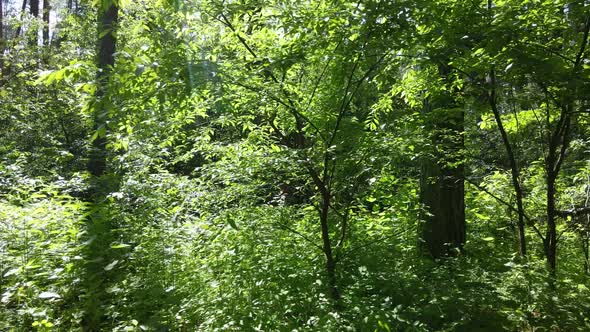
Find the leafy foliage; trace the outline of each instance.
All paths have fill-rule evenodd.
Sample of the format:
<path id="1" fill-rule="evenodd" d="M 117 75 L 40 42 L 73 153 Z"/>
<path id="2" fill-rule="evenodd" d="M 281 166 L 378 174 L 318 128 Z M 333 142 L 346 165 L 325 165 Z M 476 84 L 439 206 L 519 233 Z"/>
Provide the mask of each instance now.
<path id="1" fill-rule="evenodd" d="M 0 329 L 12 331 L 251 331 L 585 331 L 589 329 L 590 131 L 587 105 L 589 5 L 579 1 L 274 1 L 235 0 L 144 1 L 51 2 L 52 24 L 22 12 L 10 0 L 1 22 L 0 155 Z M 420 198 L 425 159 L 442 168 L 464 168 L 467 239 L 462 253 L 434 260 L 419 249 L 420 232 L 430 211 Z M 95 45 L 106 36 L 117 36 L 114 66 L 101 66 Z M 99 32 L 96 19 L 114 4 L 118 11 L 118 23 Z M 88 166 L 98 147 L 108 165 L 99 177 Z M 528 255 L 519 256 L 518 216 L 523 212 Z M 45 25 L 53 35 L 47 44 L 38 40 Z M 551 243 L 555 243 L 556 266 L 551 266 Z M 524 211 L 516 207 L 520 194 Z"/>

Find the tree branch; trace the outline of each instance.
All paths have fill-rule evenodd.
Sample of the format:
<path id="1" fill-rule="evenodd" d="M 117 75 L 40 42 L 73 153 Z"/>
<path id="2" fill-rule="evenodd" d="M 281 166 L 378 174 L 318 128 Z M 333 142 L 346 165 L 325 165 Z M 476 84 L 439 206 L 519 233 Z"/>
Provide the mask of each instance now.
<path id="1" fill-rule="evenodd" d="M 476 188 L 486 193 L 496 200 L 510 209 L 514 212 L 518 213 L 518 210 L 511 204 L 499 197 L 494 194 L 486 188 L 481 186 L 470 179 L 466 177 L 465 181 L 472 185 Z M 523 214 L 523 216 L 527 221 L 527 222 L 533 229 L 538 236 L 544 241 L 546 240 L 540 231 L 534 224 L 534 220 L 533 220 L 525 214 Z"/>

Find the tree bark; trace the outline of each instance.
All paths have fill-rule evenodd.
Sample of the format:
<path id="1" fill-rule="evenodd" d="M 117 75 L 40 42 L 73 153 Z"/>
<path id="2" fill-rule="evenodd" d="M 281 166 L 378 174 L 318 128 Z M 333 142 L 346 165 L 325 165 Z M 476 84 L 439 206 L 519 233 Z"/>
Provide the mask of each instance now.
<path id="1" fill-rule="evenodd" d="M 551 275 L 556 273 L 557 240 L 556 222 L 559 212 L 556 207 L 556 193 L 557 189 L 556 184 L 557 180 L 569 143 L 569 133 L 571 124 L 570 111 L 572 106 L 571 105 L 563 109 L 559 120 L 550 138 L 547 157 L 546 158 L 546 172 L 547 176 L 546 201 L 547 227 L 545 241 L 544 245 L 545 249 L 547 262 Z"/>
<path id="2" fill-rule="evenodd" d="M 328 186 L 326 182 L 326 176 L 327 172 L 325 172 L 327 166 L 324 166 L 324 180 L 320 179 L 320 176 L 316 170 L 309 164 L 309 173 L 315 185 L 317 186 L 322 199 L 320 207 L 320 222 L 322 242 L 322 251 L 326 260 L 326 271 L 328 282 L 328 287 L 330 292 L 330 296 L 337 306 L 340 298 L 340 294 L 338 287 L 336 272 L 336 261 L 333 252 L 329 231 L 329 213 L 331 206 L 331 199 L 332 197 Z"/>
<path id="3" fill-rule="evenodd" d="M 38 18 L 39 16 L 39 0 L 30 0 L 29 7 L 29 12 L 33 17 Z"/>
<path id="4" fill-rule="evenodd" d="M 335 260 L 333 255 L 332 246 L 329 233 L 329 220 L 330 198 L 330 192 L 326 192 L 322 194 L 323 198 L 320 217 L 321 230 L 323 245 L 323 250 L 326 260 L 326 269 L 328 281 L 332 299 L 336 301 L 340 300 L 340 294 L 337 285 L 335 268 L 336 268 Z"/>
<path id="5" fill-rule="evenodd" d="M 580 235 L 581 245 L 582 252 L 584 256 L 583 268 L 583 272 L 586 274 L 590 273 L 589 272 L 590 262 L 590 249 L 588 231 L 586 228 Z M 585 226 L 588 227 L 588 225 Z"/>
<path id="6" fill-rule="evenodd" d="M 106 170 L 106 142 L 107 116 L 108 110 L 104 109 L 104 102 L 101 100 L 104 96 L 110 72 L 115 63 L 116 39 L 113 31 L 118 20 L 118 7 L 112 3 L 106 11 L 99 10 L 99 17 L 98 21 L 100 38 L 99 41 L 98 66 L 97 81 L 99 82 L 96 94 L 97 104 L 99 105 L 94 112 L 93 130 L 98 134 L 92 143 L 92 149 L 88 165 L 88 169 L 91 174 L 96 177 L 102 176 Z"/>
<path id="7" fill-rule="evenodd" d="M 84 309 L 85 314 L 82 321 L 84 331 L 101 331 L 101 323 L 103 319 L 105 302 L 109 297 L 105 290 L 105 284 L 109 279 L 104 267 L 106 258 L 111 257 L 109 244 L 112 240 L 112 227 L 108 209 L 105 203 L 105 198 L 112 189 L 112 180 L 105 176 L 107 168 L 107 158 L 106 139 L 108 132 L 108 117 L 109 110 L 106 93 L 110 75 L 115 62 L 116 38 L 113 32 L 118 22 L 118 8 L 114 1 L 102 0 L 103 2 L 108 1 L 109 7 L 105 10 L 100 2 L 98 9 L 98 34 L 99 38 L 97 64 L 98 64 L 97 81 L 93 119 L 93 131 L 98 135 L 92 142 L 87 168 L 91 175 L 91 185 L 88 200 L 94 211 L 87 216 L 87 229 L 88 237 L 94 239 L 86 248 L 85 298 Z"/>
<path id="8" fill-rule="evenodd" d="M 50 16 L 50 12 L 51 8 L 50 5 L 49 0 L 43 0 L 43 34 L 42 32 L 43 40 L 43 45 L 48 46 L 49 46 L 50 42 L 49 30 Z"/>
<path id="9" fill-rule="evenodd" d="M 547 178 L 547 191 L 546 195 L 547 205 L 547 228 L 544 246 L 545 246 L 546 256 L 547 263 L 552 273 L 555 273 L 556 267 L 556 253 L 557 243 L 556 220 L 555 194 L 556 188 L 555 184 L 556 180 L 556 174 L 553 172 L 549 172 Z"/>
<path id="10" fill-rule="evenodd" d="M 464 167 L 462 161 L 464 116 L 463 111 L 456 107 L 456 103 L 451 93 L 443 93 L 438 96 L 433 96 L 425 105 L 428 121 L 427 129 L 431 132 L 431 143 L 435 150 L 430 151 L 430 156 L 422 158 L 421 163 L 420 190 L 420 201 L 426 211 L 422 215 L 422 224 L 420 225 L 421 245 L 432 257 L 437 258 L 462 252 L 466 237 L 465 207 L 464 200 Z M 447 65 L 440 65 L 438 70 L 444 78 L 451 74 Z"/>

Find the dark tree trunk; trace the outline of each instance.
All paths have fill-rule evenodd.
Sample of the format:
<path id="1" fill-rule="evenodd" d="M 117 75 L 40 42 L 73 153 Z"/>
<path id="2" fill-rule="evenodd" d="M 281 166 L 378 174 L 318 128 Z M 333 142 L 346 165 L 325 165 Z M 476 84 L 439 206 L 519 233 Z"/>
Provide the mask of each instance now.
<path id="1" fill-rule="evenodd" d="M 0 44 L 1 42 L 3 47 L 4 39 L 4 35 L 3 30 L 4 32 L 3 11 L 3 3 L 4 2 L 0 1 Z"/>
<path id="2" fill-rule="evenodd" d="M 0 0 L 0 87 L 2 86 L 5 75 L 4 61 L 3 56 L 5 47 L 4 34 L 4 21 L 3 6 L 3 2 L 4 1 Z"/>
<path id="3" fill-rule="evenodd" d="M 97 64 L 98 62 L 97 83 L 93 120 L 93 129 L 98 135 L 92 142 L 87 169 L 92 174 L 89 201 L 93 211 L 87 218 L 87 235 L 93 240 L 86 248 L 85 282 L 84 309 L 85 314 L 83 318 L 82 324 L 85 331 L 101 331 L 100 325 L 103 320 L 105 303 L 110 297 L 105 291 L 109 277 L 108 273 L 104 268 L 108 261 L 104 258 L 112 258 L 109 245 L 112 241 L 112 226 L 108 207 L 105 203 L 105 198 L 110 191 L 114 190 L 112 181 L 106 176 L 107 164 L 106 138 L 108 133 L 108 113 L 106 92 L 111 72 L 115 62 L 116 41 L 114 31 L 118 21 L 118 8 L 113 1 L 103 0 L 111 2 L 106 12 L 99 3 L 98 10 L 98 32 L 99 39 Z"/>
<path id="4" fill-rule="evenodd" d="M 49 46 L 50 42 L 49 34 L 50 12 L 51 8 L 50 5 L 49 0 L 43 0 L 43 34 L 42 32 L 43 38 L 43 43 L 45 46 Z"/>
<path id="5" fill-rule="evenodd" d="M 29 5 L 29 11 L 32 16 L 36 18 L 40 17 L 39 16 L 39 0 L 30 0 Z"/>
<path id="6" fill-rule="evenodd" d="M 584 229 L 582 234 L 580 234 L 581 246 L 582 251 L 584 256 L 583 268 L 583 272 L 586 274 L 590 273 L 589 272 L 590 264 L 590 250 L 588 229 L 588 224 L 586 224 L 586 229 Z"/>
<path id="7" fill-rule="evenodd" d="M 21 13 L 20 22 L 21 20 L 21 23 L 24 18 L 24 14 L 26 13 L 26 9 L 27 1 L 25 0 L 23 0 L 21 8 Z M 15 39 L 16 39 L 20 36 L 22 29 L 22 24 L 19 24 L 16 30 Z"/>
<path id="8" fill-rule="evenodd" d="M 552 134 L 549 142 L 548 153 L 546 159 L 546 170 L 547 178 L 546 199 L 547 229 L 544 244 L 547 262 L 551 275 L 555 275 L 556 269 L 557 244 L 558 238 L 557 239 L 556 223 L 558 215 L 558 211 L 556 207 L 556 193 L 557 189 L 556 185 L 562 163 L 563 163 L 569 143 L 569 134 L 571 123 L 570 115 L 572 106 L 570 105 L 563 109 L 559 120 Z"/>
<path id="9" fill-rule="evenodd" d="M 34 22 L 35 22 L 32 27 L 35 30 L 27 34 L 29 35 L 30 39 L 28 39 L 28 41 L 29 45 L 33 47 L 38 46 L 39 42 L 39 36 L 38 32 L 39 32 L 38 28 L 40 27 L 36 24 L 38 24 L 39 12 L 39 0 L 29 0 L 29 11 L 30 15 L 34 17 Z"/>
<path id="10" fill-rule="evenodd" d="M 321 196 L 320 215 L 320 222 L 322 242 L 322 250 L 326 260 L 326 273 L 328 281 L 328 285 L 331 299 L 335 302 L 337 307 L 340 297 L 340 293 L 338 289 L 338 285 L 336 273 L 336 261 L 333 252 L 329 229 L 329 213 L 331 206 L 332 195 L 326 182 L 327 176 L 327 166 L 324 166 L 324 173 L 323 171 L 324 180 L 321 179 L 317 171 L 310 165 L 309 168 L 309 173 L 318 189 Z"/>
<path id="11" fill-rule="evenodd" d="M 99 40 L 98 65 L 99 70 L 97 76 L 97 80 L 99 84 L 96 94 L 97 104 L 103 105 L 102 99 L 107 85 L 110 72 L 115 63 L 114 52 L 115 54 L 116 40 L 113 31 L 118 20 L 118 7 L 112 3 L 106 11 L 99 14 L 99 36 L 102 36 Z M 89 172 L 96 177 L 102 176 L 106 170 L 106 140 L 107 116 L 102 107 L 97 107 L 94 113 L 94 131 L 100 134 L 93 141 L 88 167 Z"/>
<path id="12" fill-rule="evenodd" d="M 426 211 L 422 216 L 422 223 L 420 227 L 421 246 L 435 258 L 453 254 L 462 251 L 466 236 L 465 208 L 464 199 L 464 167 L 462 161 L 464 118 L 464 113 L 456 104 L 454 99 L 449 92 L 438 96 L 434 96 L 426 103 L 425 108 L 430 138 L 433 147 L 421 161 L 420 194 L 420 201 Z M 450 74 L 448 67 L 440 65 L 439 70 L 444 77 Z"/>
<path id="13" fill-rule="evenodd" d="M 557 243 L 556 221 L 555 192 L 556 189 L 555 184 L 555 180 L 556 176 L 553 174 L 548 174 L 547 183 L 547 222 L 546 241 L 545 246 L 547 263 L 548 263 L 550 270 L 554 272 L 556 268 L 556 251 Z"/>
<path id="14" fill-rule="evenodd" d="M 437 258 L 461 251 L 465 242 L 466 232 L 464 199 L 463 170 L 462 166 L 451 168 L 441 166 L 437 160 L 423 160 L 421 168 L 420 191 L 420 200 L 426 210 L 422 217 L 423 221 L 421 228 L 421 244 L 433 257 Z"/>
<path id="15" fill-rule="evenodd" d="M 323 198 L 320 217 L 321 230 L 323 245 L 323 249 L 326 260 L 326 269 L 328 281 L 328 285 L 330 289 L 332 300 L 338 301 L 340 297 L 340 294 L 337 286 L 336 273 L 335 269 L 336 265 L 332 250 L 332 246 L 329 233 L 329 220 L 330 198 L 330 192 L 323 193 Z"/>
<path id="16" fill-rule="evenodd" d="M 512 178 L 513 188 L 515 192 L 517 202 L 518 222 L 519 243 L 521 256 L 526 256 L 527 252 L 525 228 L 525 214 L 524 210 L 522 189 L 520 185 L 519 175 L 519 171 L 513 149 L 508 137 L 506 130 L 505 130 L 497 104 L 496 83 L 495 71 L 493 68 L 490 72 L 491 90 L 489 97 L 489 101 L 494 115 L 495 120 L 501 135 L 502 139 L 510 165 Z"/>

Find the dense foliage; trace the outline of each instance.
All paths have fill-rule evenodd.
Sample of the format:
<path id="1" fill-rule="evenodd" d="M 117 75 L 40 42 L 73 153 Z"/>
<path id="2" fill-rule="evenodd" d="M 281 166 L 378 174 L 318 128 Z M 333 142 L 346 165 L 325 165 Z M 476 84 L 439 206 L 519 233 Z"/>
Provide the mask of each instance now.
<path id="1" fill-rule="evenodd" d="M 590 83 L 590 5 L 588 1 L 544 0 L 289 0 L 92 0 L 0 0 L 0 331 L 590 331 Z"/>

